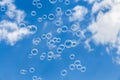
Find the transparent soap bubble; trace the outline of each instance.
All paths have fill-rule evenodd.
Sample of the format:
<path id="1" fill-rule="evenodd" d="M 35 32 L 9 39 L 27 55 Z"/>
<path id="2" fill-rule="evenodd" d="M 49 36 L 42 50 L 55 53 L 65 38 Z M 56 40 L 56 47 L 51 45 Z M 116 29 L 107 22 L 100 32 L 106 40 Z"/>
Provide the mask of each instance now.
<path id="1" fill-rule="evenodd" d="M 70 70 L 75 70 L 75 65 L 74 64 L 70 64 L 69 67 Z"/>
<path id="2" fill-rule="evenodd" d="M 57 48 L 57 53 L 62 53 L 63 51 L 63 49 L 61 48 Z"/>
<path id="3" fill-rule="evenodd" d="M 26 24 L 22 22 L 21 23 L 20 22 L 18 26 L 21 28 L 25 28 L 26 26 Z"/>
<path id="4" fill-rule="evenodd" d="M 80 60 L 79 60 L 75 60 L 74 63 L 76 66 L 82 63 L 81 62 Z"/>
<path id="5" fill-rule="evenodd" d="M 36 76 L 32 76 L 32 80 L 37 80 L 39 78 Z"/>
<path id="6" fill-rule="evenodd" d="M 36 5 L 37 4 L 37 0 L 33 0 L 32 3 L 32 5 Z"/>
<path id="7" fill-rule="evenodd" d="M 54 4 L 58 1 L 56 0 L 49 0 L 49 2 L 52 4 Z"/>
<path id="8" fill-rule="evenodd" d="M 36 68 L 33 67 L 29 68 L 29 72 L 32 73 L 36 72 L 35 71 L 35 69 Z"/>
<path id="9" fill-rule="evenodd" d="M 21 69 L 20 72 L 20 74 L 25 75 L 27 74 L 27 70 L 25 69 Z"/>
<path id="10" fill-rule="evenodd" d="M 67 9 L 65 12 L 66 17 L 67 16 L 71 16 L 72 14 L 72 13 L 71 9 Z"/>
<path id="11" fill-rule="evenodd" d="M 60 44 L 59 47 L 60 48 L 65 49 L 65 45 L 64 44 Z"/>
<path id="12" fill-rule="evenodd" d="M 31 16 L 36 16 L 37 12 L 35 11 L 31 11 Z"/>
<path id="13" fill-rule="evenodd" d="M 76 35 L 77 37 L 81 37 L 82 35 L 82 34 L 81 30 L 77 30 Z"/>
<path id="14" fill-rule="evenodd" d="M 4 12 L 5 10 L 6 12 L 6 7 L 4 6 L 0 6 L 0 11 Z"/>
<path id="15" fill-rule="evenodd" d="M 71 26 L 71 30 L 74 31 L 75 31 L 79 30 L 79 25 L 75 24 L 72 24 Z"/>
<path id="16" fill-rule="evenodd" d="M 47 59 L 49 61 L 50 61 L 54 58 L 52 56 L 48 56 Z"/>
<path id="17" fill-rule="evenodd" d="M 29 31 L 33 34 L 37 32 L 37 26 L 33 25 L 29 25 L 31 26 L 28 26 Z"/>
<path id="18" fill-rule="evenodd" d="M 52 34 L 51 32 L 50 32 L 46 34 L 46 38 L 49 39 L 51 39 L 53 35 Z"/>
<path id="19" fill-rule="evenodd" d="M 37 8 L 40 8 L 38 9 L 42 8 L 42 3 L 37 3 Z"/>
<path id="20" fill-rule="evenodd" d="M 56 20 L 55 23 L 56 26 L 61 26 L 63 24 L 62 20 L 58 19 L 60 20 Z"/>
<path id="21" fill-rule="evenodd" d="M 64 3 L 66 5 L 70 5 L 70 0 L 65 0 Z"/>
<path id="22" fill-rule="evenodd" d="M 74 60 L 75 58 L 75 54 L 70 54 L 69 58 L 70 60 Z"/>
<path id="23" fill-rule="evenodd" d="M 61 38 L 57 38 L 56 42 L 58 43 L 61 42 Z"/>
<path id="24" fill-rule="evenodd" d="M 56 31 L 57 33 L 61 33 L 62 31 L 61 27 L 60 29 L 59 27 Z"/>
<path id="25" fill-rule="evenodd" d="M 86 72 L 86 67 L 82 66 L 80 70 L 82 72 Z"/>
<path id="26" fill-rule="evenodd" d="M 64 69 L 60 72 L 61 76 L 66 76 L 67 74 L 68 73 L 66 69 Z"/>
<path id="27" fill-rule="evenodd" d="M 46 39 L 46 34 L 42 34 L 41 37 L 41 39 Z"/>
<path id="28" fill-rule="evenodd" d="M 42 22 L 44 20 L 40 17 L 38 17 L 37 20 L 38 22 Z"/>
<path id="29" fill-rule="evenodd" d="M 78 42 L 76 41 L 72 41 L 72 47 L 76 47 L 78 44 Z"/>
<path id="30" fill-rule="evenodd" d="M 47 19 L 47 15 L 45 13 L 42 17 L 42 19 L 45 19 L 43 20 Z"/>
<path id="31" fill-rule="evenodd" d="M 54 52 L 53 51 L 49 51 L 48 54 L 48 56 L 53 57 L 54 56 Z"/>
<path id="32" fill-rule="evenodd" d="M 34 45 L 38 45 L 41 41 L 41 40 L 38 36 L 37 38 L 33 38 L 32 42 L 33 44 Z"/>
<path id="33" fill-rule="evenodd" d="M 34 48 L 31 50 L 31 54 L 35 56 L 36 55 L 38 54 L 38 49 Z"/>
<path id="34" fill-rule="evenodd" d="M 63 32 L 67 32 L 68 28 L 68 26 L 65 26 L 65 25 L 61 27 L 62 31 Z"/>
<path id="35" fill-rule="evenodd" d="M 66 40 L 64 44 L 66 48 L 71 48 L 72 46 L 72 40 Z"/>
<path id="36" fill-rule="evenodd" d="M 44 60 L 46 57 L 47 56 L 41 55 L 40 56 L 40 60 Z"/>
<path id="37" fill-rule="evenodd" d="M 55 15 L 52 13 L 51 12 L 48 16 L 49 21 L 50 20 L 54 20 L 55 19 Z"/>
<path id="38" fill-rule="evenodd" d="M 77 64 L 76 66 L 77 70 L 81 70 L 82 66 L 81 64 Z"/>

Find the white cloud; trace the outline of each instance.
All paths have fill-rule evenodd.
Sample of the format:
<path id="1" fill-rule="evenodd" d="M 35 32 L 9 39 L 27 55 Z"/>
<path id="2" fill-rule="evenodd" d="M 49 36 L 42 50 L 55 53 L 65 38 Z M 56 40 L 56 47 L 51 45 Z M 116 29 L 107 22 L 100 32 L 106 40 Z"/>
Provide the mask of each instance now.
<path id="1" fill-rule="evenodd" d="M 87 8 L 86 8 L 83 6 L 78 5 L 76 6 L 72 9 L 72 16 L 69 17 L 69 20 L 72 21 L 79 21 L 83 20 L 85 15 L 86 15 L 88 11 Z"/>
<path id="2" fill-rule="evenodd" d="M 91 24 L 90 26 L 89 24 L 88 30 L 90 30 L 92 32 L 93 36 L 92 35 L 92 40 L 94 40 L 96 44 L 100 44 L 105 45 L 109 44 L 112 45 L 113 48 L 117 48 L 118 50 L 116 54 L 119 56 L 120 54 L 120 44 L 117 42 L 120 42 L 120 36 L 117 35 L 120 33 L 120 0 L 104 0 L 100 3 L 94 3 L 92 11 L 92 13 L 94 13 L 98 11 L 99 11 L 98 15 L 96 21 L 94 18 Z M 100 10 L 103 8 L 109 8 L 110 10 L 108 12 L 104 13 L 101 11 Z M 116 60 L 120 60 L 120 59 L 117 58 Z M 115 61 L 118 62 L 120 61 Z M 111 7 L 108 7 L 109 6 Z"/>
<path id="3" fill-rule="evenodd" d="M 16 6 L 12 3 L 15 1 L 11 0 L 2 0 L 1 2 L 0 0 L 0 5 L 3 6 L 7 6 L 7 11 L 5 12 L 7 19 L 5 19 L 3 18 L 0 22 L 0 41 L 4 41 L 10 44 L 10 45 L 14 45 L 17 41 L 21 39 L 25 36 L 30 34 L 30 33 L 29 29 L 28 29 L 24 27 L 25 28 L 20 28 L 18 25 L 22 22 L 26 22 L 24 20 L 25 16 L 25 12 L 21 10 L 16 9 Z"/>

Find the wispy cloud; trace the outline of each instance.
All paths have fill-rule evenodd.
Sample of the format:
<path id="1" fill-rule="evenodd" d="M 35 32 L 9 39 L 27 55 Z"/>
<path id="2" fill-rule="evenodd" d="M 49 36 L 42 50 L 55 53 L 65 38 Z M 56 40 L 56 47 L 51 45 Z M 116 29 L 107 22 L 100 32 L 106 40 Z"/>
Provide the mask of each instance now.
<path id="1" fill-rule="evenodd" d="M 8 17 L 4 19 L 4 17 L 0 22 L 0 41 L 4 41 L 10 44 L 10 45 L 14 45 L 17 41 L 21 39 L 25 36 L 30 34 L 29 29 L 28 30 L 25 26 L 24 28 L 19 27 L 19 24 L 22 22 L 26 22 L 24 20 L 25 16 L 25 12 L 21 10 L 18 10 L 14 4 L 13 2 L 15 1 L 12 0 L 2 0 L 1 2 L 0 0 L 0 5 L 3 6 L 7 6 L 7 8 L 5 12 L 5 16 Z"/>

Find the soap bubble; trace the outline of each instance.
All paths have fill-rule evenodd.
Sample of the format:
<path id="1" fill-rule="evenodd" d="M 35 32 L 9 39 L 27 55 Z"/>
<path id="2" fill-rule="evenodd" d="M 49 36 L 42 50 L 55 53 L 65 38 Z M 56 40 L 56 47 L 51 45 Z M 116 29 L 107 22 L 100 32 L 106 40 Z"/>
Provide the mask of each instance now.
<path id="1" fill-rule="evenodd" d="M 64 44 L 60 44 L 59 47 L 60 48 L 65 49 L 65 45 Z"/>
<path id="2" fill-rule="evenodd" d="M 71 29 L 72 31 L 76 31 L 79 30 L 79 25 L 76 24 L 72 24 Z"/>
<path id="3" fill-rule="evenodd" d="M 74 64 L 70 64 L 69 67 L 70 70 L 75 70 L 75 65 Z"/>
<path id="4" fill-rule="evenodd" d="M 32 76 L 32 80 L 37 80 L 38 77 L 36 76 Z"/>
<path id="5" fill-rule="evenodd" d="M 5 6 L 0 6 L 0 11 L 3 11 L 1 12 L 5 11 L 6 11 L 6 10 Z"/>
<path id="6" fill-rule="evenodd" d="M 62 32 L 66 32 L 68 29 L 68 27 L 64 25 L 64 26 L 61 27 L 62 31 Z"/>
<path id="7" fill-rule="evenodd" d="M 21 69 L 20 72 L 20 74 L 24 75 L 27 74 L 27 70 L 25 69 Z"/>
<path id="8" fill-rule="evenodd" d="M 34 0 L 32 1 L 32 5 L 36 5 L 38 3 L 36 2 L 38 1 Z"/>
<path id="9" fill-rule="evenodd" d="M 48 56 L 53 57 L 54 56 L 54 52 L 53 51 L 49 51 L 48 54 Z"/>
<path id="10" fill-rule="evenodd" d="M 67 5 L 71 4 L 70 3 L 70 0 L 65 0 L 64 4 Z"/>
<path id="11" fill-rule="evenodd" d="M 82 66 L 80 70 L 81 72 L 85 72 L 86 71 L 86 67 Z"/>
<path id="12" fill-rule="evenodd" d="M 63 24 L 62 20 L 58 19 L 60 20 L 56 20 L 55 23 L 56 26 L 61 26 Z"/>
<path id="13" fill-rule="evenodd" d="M 78 44 L 76 41 L 72 41 L 72 47 L 76 47 Z"/>
<path id="14" fill-rule="evenodd" d="M 80 64 L 76 65 L 77 70 L 81 70 L 82 66 L 83 65 Z"/>
<path id="15" fill-rule="evenodd" d="M 63 32 L 62 31 L 61 27 L 60 29 L 59 27 L 56 32 L 59 33 Z"/>
<path id="16" fill-rule="evenodd" d="M 29 25 L 31 26 L 28 26 L 29 31 L 33 34 L 37 32 L 37 26 L 33 25 Z"/>
<path id="17" fill-rule="evenodd" d="M 35 69 L 36 68 L 33 67 L 29 68 L 29 72 L 32 73 L 36 72 L 35 71 Z"/>
<path id="18" fill-rule="evenodd" d="M 31 54 L 33 55 L 37 55 L 38 53 L 38 49 L 34 48 L 31 50 Z"/>
<path id="19" fill-rule="evenodd" d="M 47 19 L 47 15 L 45 13 L 42 17 L 43 19 Z"/>
<path id="20" fill-rule="evenodd" d="M 46 57 L 47 56 L 41 55 L 40 56 L 40 60 L 44 60 Z"/>
<path id="21" fill-rule="evenodd" d="M 54 58 L 52 56 L 48 56 L 47 59 L 49 61 L 50 61 Z"/>
<path id="22" fill-rule="evenodd" d="M 67 75 L 67 71 L 68 70 L 64 69 L 60 72 L 61 76 L 66 76 Z"/>
<path id="23" fill-rule="evenodd" d="M 75 58 L 75 54 L 70 54 L 69 58 L 72 60 L 76 59 Z"/>
<path id="24" fill-rule="evenodd" d="M 54 20 L 55 19 L 55 15 L 52 13 L 51 12 L 48 16 L 49 21 L 50 20 Z"/>
<path id="25" fill-rule="evenodd" d="M 61 12 L 62 11 L 61 7 L 56 7 L 56 12 Z"/>
<path id="26" fill-rule="evenodd" d="M 38 45 L 41 41 L 41 40 L 38 36 L 37 38 L 33 38 L 32 42 L 33 44 L 34 45 Z"/>
<path id="27" fill-rule="evenodd" d="M 67 16 L 71 16 L 72 15 L 72 11 L 69 9 L 68 8 L 65 12 L 66 17 Z"/>
<path id="28" fill-rule="evenodd" d="M 46 39 L 46 34 L 42 34 L 41 37 L 41 39 Z"/>
<path id="29" fill-rule="evenodd" d="M 49 39 L 53 38 L 52 37 L 52 33 L 50 32 L 46 34 L 46 38 Z"/>
<path id="30" fill-rule="evenodd" d="M 66 40 L 64 44 L 66 48 L 71 48 L 72 44 L 72 41 L 70 40 Z"/>
<path id="31" fill-rule="evenodd" d="M 20 23 L 19 24 L 20 29 L 21 28 L 25 28 L 26 26 L 26 24 L 22 22 Z"/>
<path id="32" fill-rule="evenodd" d="M 76 66 L 82 63 L 81 62 L 80 60 L 79 60 L 75 60 L 74 63 Z"/>
<path id="33" fill-rule="evenodd" d="M 36 16 L 37 12 L 36 14 L 36 11 L 31 11 L 31 16 Z"/>
<path id="34" fill-rule="evenodd" d="M 42 3 L 37 3 L 37 8 L 42 8 Z"/>
<path id="35" fill-rule="evenodd" d="M 58 1 L 56 0 L 49 0 L 49 2 L 52 4 L 54 4 Z"/>
<path id="36" fill-rule="evenodd" d="M 62 53 L 63 51 L 63 49 L 61 48 L 57 48 L 57 53 Z"/>
<path id="37" fill-rule="evenodd" d="M 38 17 L 37 20 L 38 22 L 42 22 L 43 21 L 41 17 Z"/>

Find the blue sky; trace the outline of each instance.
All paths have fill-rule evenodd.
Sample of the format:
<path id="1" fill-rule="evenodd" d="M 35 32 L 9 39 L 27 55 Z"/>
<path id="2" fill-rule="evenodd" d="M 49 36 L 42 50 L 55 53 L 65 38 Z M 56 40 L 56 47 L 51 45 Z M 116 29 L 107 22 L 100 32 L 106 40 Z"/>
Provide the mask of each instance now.
<path id="1" fill-rule="evenodd" d="M 0 80 L 120 80 L 120 46 L 119 42 L 120 42 L 119 36 L 120 26 L 119 28 L 120 23 L 119 18 L 120 20 L 119 12 L 120 14 L 120 1 L 118 0 L 60 0 L 53 0 L 54 3 L 51 3 L 52 0 L 24 0 L 26 1 L 20 0 L 0 0 L 0 58 Z M 82 65 L 78 70 L 78 64 L 75 64 L 75 61 L 80 61 L 79 65 Z M 75 55 L 74 59 L 70 59 L 70 55 Z M 71 64 L 75 65 L 73 66 L 73 70 L 69 69 Z M 37 7 L 38 4 L 42 4 L 42 7 L 40 8 Z M 56 12 L 56 8 L 61 8 L 61 10 Z M 34 70 L 32 73 L 30 70 L 32 67 Z M 84 72 L 82 72 L 82 68 L 86 68 Z M 71 11 L 66 14 L 67 9 Z M 38 19 L 42 19 L 42 22 L 38 21 Z M 46 20 L 44 15 L 47 15 Z M 36 5 L 32 3 L 37 2 Z M 65 69 L 66 72 L 62 74 Z M 51 17 L 50 14 L 54 14 Z M 37 79 L 33 79 L 34 76 Z M 45 34 L 45 39 L 44 37 Z"/>

